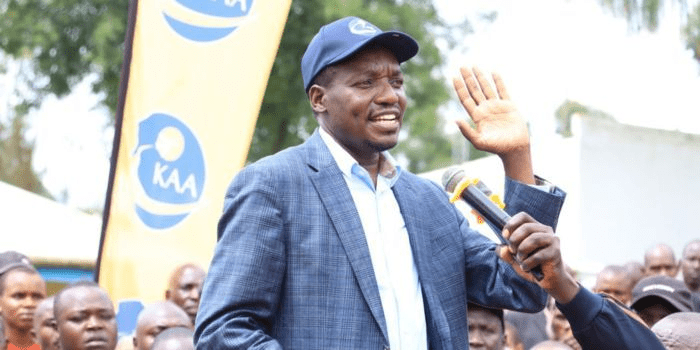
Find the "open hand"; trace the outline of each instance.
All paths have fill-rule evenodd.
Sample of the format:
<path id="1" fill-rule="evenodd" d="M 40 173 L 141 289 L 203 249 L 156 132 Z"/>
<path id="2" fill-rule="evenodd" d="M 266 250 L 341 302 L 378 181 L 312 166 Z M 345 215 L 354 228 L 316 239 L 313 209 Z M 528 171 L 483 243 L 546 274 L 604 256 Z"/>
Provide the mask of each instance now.
<path id="1" fill-rule="evenodd" d="M 512 152 L 525 148 L 529 150 L 529 137 L 527 125 L 515 106 L 511 101 L 501 77 L 497 74 L 493 74 L 496 91 L 493 90 L 492 86 L 484 74 L 477 68 L 470 69 L 461 67 L 461 78 L 453 78 L 454 87 L 461 102 L 477 128 L 472 127 L 466 120 L 458 120 L 457 123 L 462 133 L 477 149 L 497 154 L 502 157 Z"/>

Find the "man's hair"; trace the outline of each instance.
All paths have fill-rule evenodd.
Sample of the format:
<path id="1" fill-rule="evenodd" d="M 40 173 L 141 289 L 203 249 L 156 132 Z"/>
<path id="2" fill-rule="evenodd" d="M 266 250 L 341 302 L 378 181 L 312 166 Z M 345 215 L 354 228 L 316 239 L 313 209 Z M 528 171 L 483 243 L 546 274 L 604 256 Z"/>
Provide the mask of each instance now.
<path id="1" fill-rule="evenodd" d="M 193 341 L 193 337 L 194 333 L 191 329 L 184 327 L 173 327 L 165 330 L 160 333 L 154 338 L 154 342 L 151 347 L 151 349 L 155 349 L 157 345 L 168 340 L 172 339 L 183 338 L 187 338 Z"/>
<path id="2" fill-rule="evenodd" d="M 12 267 L 1 274 L 0 275 L 0 296 L 4 295 L 5 290 L 6 286 L 5 285 L 7 277 L 11 273 L 17 271 L 23 272 L 29 274 L 40 275 L 38 271 L 29 265 L 18 264 Z"/>
<path id="3" fill-rule="evenodd" d="M 700 245 L 700 239 L 695 239 L 685 245 L 685 246 L 682 253 L 682 258 L 685 259 L 685 257 L 689 248 L 696 245 Z"/>
<path id="4" fill-rule="evenodd" d="M 657 252 L 670 253 L 670 255 L 674 262 L 677 263 L 673 249 L 668 245 L 663 243 L 660 243 L 648 249 L 645 253 L 644 258 L 644 262 L 645 266 L 648 265 L 649 261 L 648 261 L 651 255 L 655 255 Z"/>
<path id="5" fill-rule="evenodd" d="M 502 309 L 497 309 L 485 307 L 474 303 L 468 302 L 467 308 L 468 312 L 471 310 L 482 310 L 490 313 L 497 317 L 499 320 L 501 325 L 501 329 L 504 335 L 505 333 L 505 328 L 504 313 Z"/>
<path id="6" fill-rule="evenodd" d="M 83 287 L 92 287 L 100 289 L 99 285 L 93 281 L 85 280 L 81 281 L 75 282 L 65 287 L 55 295 L 54 300 L 54 316 L 58 323 L 58 317 L 60 309 L 62 306 L 62 298 L 64 294 L 69 290 L 76 288 Z"/>

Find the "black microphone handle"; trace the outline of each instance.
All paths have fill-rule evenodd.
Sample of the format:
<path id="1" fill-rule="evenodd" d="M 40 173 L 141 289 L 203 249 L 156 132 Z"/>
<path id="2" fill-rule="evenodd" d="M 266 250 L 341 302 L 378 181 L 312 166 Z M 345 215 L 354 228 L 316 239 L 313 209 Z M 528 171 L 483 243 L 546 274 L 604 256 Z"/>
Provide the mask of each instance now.
<path id="1" fill-rule="evenodd" d="M 500 208 L 492 201 L 480 190 L 475 185 L 469 185 L 462 193 L 462 198 L 474 209 L 489 223 L 496 228 L 495 232 L 502 244 L 508 244 L 508 241 L 503 237 L 501 232 L 503 229 L 507 221 L 511 218 L 509 214 L 504 211 Z M 535 266 L 530 272 L 539 282 L 544 277 L 540 266 Z"/>

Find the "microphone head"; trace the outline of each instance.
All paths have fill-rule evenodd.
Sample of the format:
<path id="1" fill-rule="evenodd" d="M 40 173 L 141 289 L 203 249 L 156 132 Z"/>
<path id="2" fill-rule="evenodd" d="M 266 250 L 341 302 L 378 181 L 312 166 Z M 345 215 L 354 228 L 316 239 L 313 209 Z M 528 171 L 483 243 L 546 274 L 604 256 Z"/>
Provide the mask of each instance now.
<path id="1" fill-rule="evenodd" d="M 447 169 L 443 174 L 442 179 L 442 183 L 444 187 L 447 192 L 453 192 L 458 184 L 466 175 L 464 170 L 456 166 L 454 166 Z"/>

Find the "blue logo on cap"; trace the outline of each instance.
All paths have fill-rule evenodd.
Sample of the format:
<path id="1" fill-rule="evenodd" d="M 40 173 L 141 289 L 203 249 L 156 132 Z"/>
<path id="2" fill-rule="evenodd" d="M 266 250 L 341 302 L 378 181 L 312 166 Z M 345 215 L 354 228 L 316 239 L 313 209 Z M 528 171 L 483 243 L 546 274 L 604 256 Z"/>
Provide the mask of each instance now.
<path id="1" fill-rule="evenodd" d="M 135 209 L 141 221 L 149 227 L 156 229 L 164 229 L 172 227 L 182 221 L 190 212 L 201 197 L 205 178 L 205 170 L 203 154 L 200 146 L 194 134 L 183 122 L 172 116 L 160 113 L 156 113 L 140 122 L 138 128 L 138 142 L 135 154 L 138 160 L 137 177 L 146 197 L 138 197 Z"/>
<path id="2" fill-rule="evenodd" d="M 199 42 L 208 42 L 218 40 L 223 38 L 230 34 L 238 28 L 238 20 L 249 15 L 254 0 L 168 0 L 168 4 L 163 12 L 164 17 L 171 28 L 180 35 L 188 39 Z"/>

